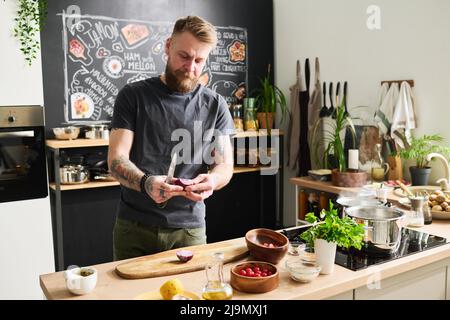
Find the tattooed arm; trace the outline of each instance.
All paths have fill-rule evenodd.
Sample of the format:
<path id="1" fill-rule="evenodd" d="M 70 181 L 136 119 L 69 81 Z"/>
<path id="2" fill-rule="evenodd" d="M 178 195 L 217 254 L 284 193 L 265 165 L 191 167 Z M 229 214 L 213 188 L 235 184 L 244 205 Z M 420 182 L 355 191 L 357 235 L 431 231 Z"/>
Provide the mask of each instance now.
<path id="1" fill-rule="evenodd" d="M 144 174 L 133 162 L 129 160 L 129 156 L 134 137 L 134 132 L 126 129 L 113 129 L 110 135 L 108 155 L 108 165 L 112 175 L 124 186 L 133 190 L 140 191 L 140 182 Z M 146 180 L 145 189 L 150 197 L 157 203 L 160 203 L 166 201 L 174 196 L 181 195 L 185 195 L 181 186 L 173 186 L 166 183 L 166 176 L 160 175 L 158 176 L 151 176 Z"/>

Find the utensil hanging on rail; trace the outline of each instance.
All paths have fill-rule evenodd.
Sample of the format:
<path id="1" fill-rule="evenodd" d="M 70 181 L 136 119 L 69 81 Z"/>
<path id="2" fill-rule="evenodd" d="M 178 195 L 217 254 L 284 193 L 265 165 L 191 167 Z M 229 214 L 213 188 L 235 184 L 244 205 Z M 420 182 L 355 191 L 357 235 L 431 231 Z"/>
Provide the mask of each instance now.
<path id="1" fill-rule="evenodd" d="M 344 82 L 343 91 L 343 99 L 345 110 L 344 117 L 348 117 L 349 115 L 347 104 L 347 87 L 348 89 L 347 81 Z"/>
<path id="2" fill-rule="evenodd" d="M 322 118 L 327 117 L 328 115 L 328 109 L 326 101 L 326 93 L 327 91 L 326 86 L 326 82 L 323 82 L 323 88 L 322 92 L 323 96 L 323 105 L 321 109 L 320 110 L 319 117 Z"/>
<path id="3" fill-rule="evenodd" d="M 336 119 L 337 113 L 337 109 L 340 105 L 340 101 L 341 99 L 340 94 L 341 96 L 340 87 L 340 82 L 338 82 L 336 87 L 335 98 L 335 103 L 336 107 L 333 112 L 332 114 L 332 118 L 335 119 Z"/>
<path id="4" fill-rule="evenodd" d="M 330 82 L 329 87 L 329 97 L 331 106 L 330 107 L 328 110 L 328 117 L 332 116 L 335 111 L 335 109 L 333 103 L 333 82 Z"/>

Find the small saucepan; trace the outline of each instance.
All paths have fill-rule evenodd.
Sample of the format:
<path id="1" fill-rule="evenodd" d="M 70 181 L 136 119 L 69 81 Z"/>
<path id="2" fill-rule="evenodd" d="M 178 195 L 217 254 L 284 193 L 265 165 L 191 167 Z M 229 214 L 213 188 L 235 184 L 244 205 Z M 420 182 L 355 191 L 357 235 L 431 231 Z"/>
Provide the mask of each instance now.
<path id="1" fill-rule="evenodd" d="M 364 246 L 363 247 L 365 251 L 386 252 L 392 252 L 397 250 L 399 246 L 401 238 L 401 229 L 404 223 L 405 213 L 399 209 L 379 206 L 356 206 L 354 207 L 346 208 L 346 214 L 358 223 L 362 223 L 365 228 Z"/>
<path id="2" fill-rule="evenodd" d="M 66 165 L 60 168 L 60 172 L 61 184 L 80 184 L 85 183 L 89 181 L 89 173 L 88 169 L 81 165 Z"/>

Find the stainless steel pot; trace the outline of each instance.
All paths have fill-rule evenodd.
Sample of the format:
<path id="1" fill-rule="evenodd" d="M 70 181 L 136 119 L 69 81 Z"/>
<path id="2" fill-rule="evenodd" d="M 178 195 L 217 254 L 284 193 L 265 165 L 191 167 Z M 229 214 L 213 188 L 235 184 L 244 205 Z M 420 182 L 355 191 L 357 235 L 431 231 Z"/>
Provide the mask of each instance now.
<path id="1" fill-rule="evenodd" d="M 382 207 L 378 206 L 357 206 L 355 207 L 346 208 L 346 214 L 358 223 L 362 223 L 365 227 L 364 248 L 367 251 L 374 251 L 391 252 L 397 250 L 401 239 L 401 228 L 404 222 L 405 214 L 404 212 L 395 208 Z"/>
<path id="2" fill-rule="evenodd" d="M 109 132 L 108 125 L 89 125 L 85 133 L 85 137 L 89 139 L 109 139 Z"/>
<path id="3" fill-rule="evenodd" d="M 80 184 L 85 183 L 89 181 L 89 173 L 88 169 L 83 166 L 79 165 L 67 165 L 60 168 L 60 172 L 61 184 Z"/>

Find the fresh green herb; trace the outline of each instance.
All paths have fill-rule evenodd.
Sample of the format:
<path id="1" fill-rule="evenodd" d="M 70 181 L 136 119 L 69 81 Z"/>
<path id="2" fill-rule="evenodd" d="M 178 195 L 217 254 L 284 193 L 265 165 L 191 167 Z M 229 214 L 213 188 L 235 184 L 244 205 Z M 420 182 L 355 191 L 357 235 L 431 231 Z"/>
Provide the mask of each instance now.
<path id="1" fill-rule="evenodd" d="M 276 112 L 278 106 L 280 107 L 281 113 L 281 118 L 280 123 L 283 123 L 286 117 L 289 113 L 286 102 L 286 99 L 282 91 L 276 86 L 271 84 L 270 79 L 270 74 L 271 66 L 269 63 L 267 76 L 260 80 L 260 87 L 256 91 L 256 103 L 259 112 L 269 113 L 272 112 Z M 269 122 L 269 118 L 270 117 L 266 116 L 266 128 L 269 128 L 269 135 L 270 133 Z"/>
<path id="2" fill-rule="evenodd" d="M 19 9 L 17 13 L 17 17 L 15 18 L 16 24 L 14 28 L 14 35 L 19 41 L 20 45 L 20 49 L 25 57 L 25 59 L 30 66 L 37 55 L 40 48 L 38 35 L 44 24 L 45 19 L 47 15 L 47 0 L 19 0 Z"/>
<path id="3" fill-rule="evenodd" d="M 361 249 L 363 243 L 364 231 L 363 225 L 357 223 L 349 217 L 340 218 L 338 214 L 338 210 L 334 208 L 331 200 L 329 204 L 330 209 L 328 210 L 323 209 L 320 214 L 320 218 L 324 220 L 321 224 L 320 221 L 313 213 L 308 213 L 306 216 L 306 220 L 314 224 L 308 230 L 301 234 L 301 238 L 312 245 L 315 239 L 322 239 L 331 242 L 335 242 L 337 246 L 347 248 L 354 247 L 357 249 Z"/>
<path id="4" fill-rule="evenodd" d="M 400 150 L 395 154 L 404 159 L 415 159 L 417 168 L 423 168 L 428 166 L 427 155 L 431 153 L 439 153 L 443 154 L 447 158 L 449 158 L 450 152 L 450 148 L 442 146 L 438 144 L 444 141 L 443 137 L 437 134 L 432 135 L 424 135 L 419 138 L 412 137 L 411 144 L 407 145 L 406 148 Z"/>

